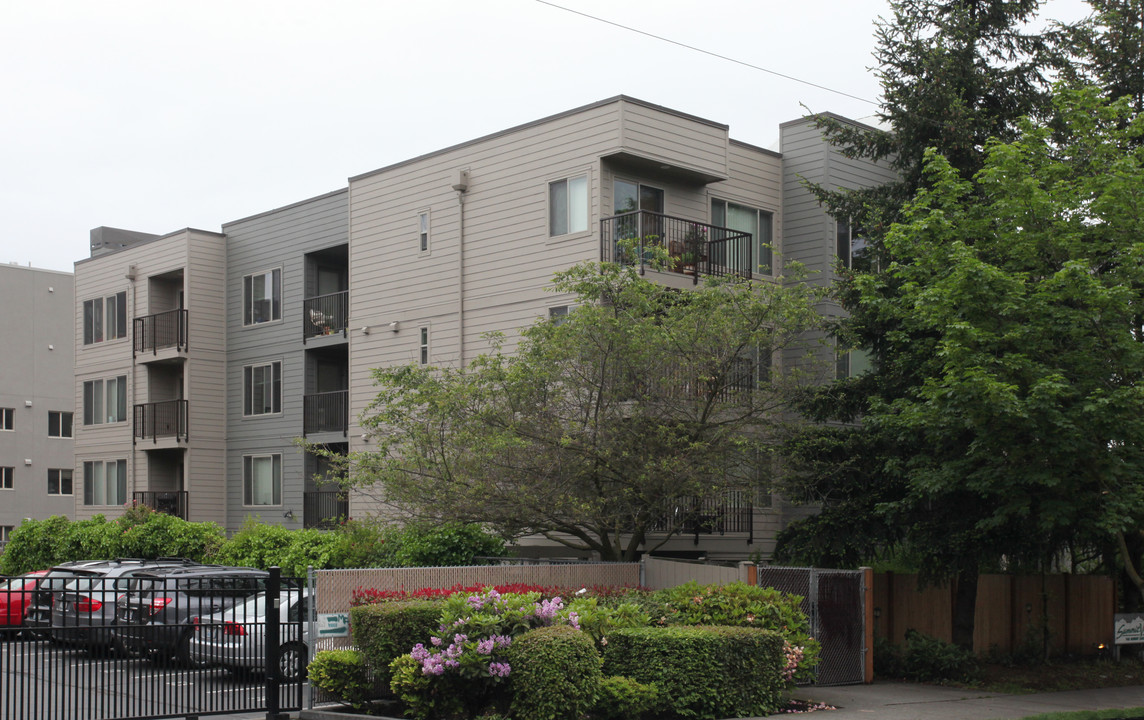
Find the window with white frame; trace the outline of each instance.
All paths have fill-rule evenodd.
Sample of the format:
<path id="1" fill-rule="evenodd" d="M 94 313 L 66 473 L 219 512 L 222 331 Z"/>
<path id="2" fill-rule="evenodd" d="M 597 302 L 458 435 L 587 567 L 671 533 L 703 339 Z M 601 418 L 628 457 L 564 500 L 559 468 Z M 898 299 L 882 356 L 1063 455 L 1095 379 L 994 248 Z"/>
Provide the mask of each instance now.
<path id="1" fill-rule="evenodd" d="M 556 325 L 560 325 L 567 321 L 569 310 L 569 306 L 554 306 L 549 308 L 548 315 L 551 322 Z"/>
<path id="2" fill-rule="evenodd" d="M 127 327 L 126 290 L 113 295 L 84 301 L 83 306 L 83 341 L 85 345 L 126 337 Z"/>
<path id="3" fill-rule="evenodd" d="M 430 245 L 430 215 L 428 211 L 424 211 L 418 214 L 418 232 L 419 252 L 424 253 L 429 251 Z"/>
<path id="4" fill-rule="evenodd" d="M 419 330 L 419 363 L 425 365 L 429 363 L 430 352 L 429 343 L 429 327 L 421 327 Z"/>
<path id="5" fill-rule="evenodd" d="M 50 495 L 73 495 L 73 469 L 48 469 L 47 492 Z"/>
<path id="6" fill-rule="evenodd" d="M 48 411 L 48 436 L 52 438 L 73 438 L 73 413 L 65 411 Z"/>
<path id="7" fill-rule="evenodd" d="M 126 375 L 102 380 L 85 381 L 83 385 L 83 425 L 89 425 L 122 422 L 127 420 L 126 385 Z"/>
<path id="8" fill-rule="evenodd" d="M 10 490 L 14 489 L 14 467 L 6 466 L 0 468 L 0 489 Z"/>
<path id="9" fill-rule="evenodd" d="M 754 265 L 751 271 L 769 275 L 773 273 L 772 233 L 773 213 L 724 200 L 713 199 L 711 209 L 712 225 L 751 234 L 752 239 L 751 251 Z M 711 262 L 732 266 L 735 255 L 735 248 L 721 247 L 728 244 L 715 242 L 711 247 Z M 720 261 L 719 254 L 725 255 L 727 259 Z"/>
<path id="10" fill-rule="evenodd" d="M 281 479 L 282 471 L 280 454 L 243 456 L 243 480 L 244 494 L 243 505 L 248 506 L 276 506 L 281 505 Z"/>
<path id="11" fill-rule="evenodd" d="M 10 539 L 11 534 L 15 526 L 4 525 L 0 525 L 0 544 L 6 544 Z"/>
<path id="12" fill-rule="evenodd" d="M 282 290 L 281 269 L 274 269 L 245 276 L 243 280 L 243 324 L 247 326 L 281 320 L 281 302 Z"/>
<path id="13" fill-rule="evenodd" d="M 844 268 L 852 268 L 855 261 L 861 258 L 866 253 L 867 242 L 861 229 L 853 227 L 849 221 L 836 221 L 836 254 Z"/>
<path id="14" fill-rule="evenodd" d="M 244 416 L 254 416 L 270 414 L 276 414 L 281 412 L 281 361 L 277 361 L 263 364 L 244 367 L 243 391 L 244 403 Z"/>
<path id="15" fill-rule="evenodd" d="M 97 506 L 124 505 L 127 501 L 127 480 L 126 459 L 105 461 L 87 461 L 83 462 L 84 480 L 84 505 Z"/>
<path id="16" fill-rule="evenodd" d="M 588 228 L 588 179 L 586 174 L 549 183 L 549 224 L 550 236 L 554 237 L 574 233 L 585 232 Z"/>
<path id="17" fill-rule="evenodd" d="M 14 430 L 14 408 L 0 408 L 0 431 L 10 431 Z"/>

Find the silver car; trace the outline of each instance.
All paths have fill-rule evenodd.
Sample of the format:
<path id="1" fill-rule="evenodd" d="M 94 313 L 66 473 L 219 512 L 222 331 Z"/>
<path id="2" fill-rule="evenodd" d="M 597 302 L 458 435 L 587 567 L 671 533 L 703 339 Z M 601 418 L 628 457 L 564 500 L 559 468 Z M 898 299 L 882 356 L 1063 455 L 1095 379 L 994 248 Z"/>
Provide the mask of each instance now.
<path id="1" fill-rule="evenodd" d="M 189 640 L 189 652 L 192 662 L 223 667 L 234 673 L 243 673 L 266 669 L 266 642 L 267 594 L 263 592 L 224 612 L 194 618 L 195 631 Z M 279 675 L 285 681 L 299 681 L 304 677 L 309 660 L 310 643 L 308 618 L 309 596 L 305 589 L 281 590 L 278 598 L 280 627 Z"/>

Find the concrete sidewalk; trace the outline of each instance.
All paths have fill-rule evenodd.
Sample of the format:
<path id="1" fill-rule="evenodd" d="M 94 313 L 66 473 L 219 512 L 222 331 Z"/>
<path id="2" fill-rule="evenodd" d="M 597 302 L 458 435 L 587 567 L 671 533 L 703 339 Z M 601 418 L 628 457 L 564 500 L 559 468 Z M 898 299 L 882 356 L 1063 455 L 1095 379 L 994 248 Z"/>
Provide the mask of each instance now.
<path id="1" fill-rule="evenodd" d="M 814 716 L 825 720 L 916 720 L 978 720 L 1020 718 L 1043 713 L 1118 708 L 1144 707 L 1144 686 L 1139 686 L 1018 695 L 896 682 L 876 682 L 870 685 L 800 688 L 791 694 L 796 698 L 820 702 L 835 706 L 838 710 L 817 712 Z"/>

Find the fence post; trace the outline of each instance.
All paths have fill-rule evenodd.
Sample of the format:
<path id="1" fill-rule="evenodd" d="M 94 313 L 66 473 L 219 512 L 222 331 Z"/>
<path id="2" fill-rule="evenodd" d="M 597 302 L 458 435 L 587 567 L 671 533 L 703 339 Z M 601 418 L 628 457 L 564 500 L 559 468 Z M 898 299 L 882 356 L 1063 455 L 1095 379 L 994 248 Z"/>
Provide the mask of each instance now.
<path id="1" fill-rule="evenodd" d="M 740 581 L 751 586 L 757 585 L 757 565 L 750 561 L 740 561 L 738 566 L 740 575 Z"/>
<path id="2" fill-rule="evenodd" d="M 280 641 L 281 570 L 278 566 L 273 566 L 268 569 L 269 573 L 266 584 L 266 604 L 265 631 L 266 649 L 265 666 L 266 720 L 287 720 L 287 715 L 280 713 L 280 672 L 279 663 Z"/>
<path id="3" fill-rule="evenodd" d="M 862 581 L 863 623 L 864 624 L 863 643 L 864 669 L 863 673 L 864 683 L 869 684 L 874 681 L 874 609 L 873 594 L 874 576 L 872 567 L 861 567 Z"/>
<path id="4" fill-rule="evenodd" d="M 307 575 L 306 584 L 308 600 L 306 606 L 308 610 L 306 621 L 308 628 L 308 635 L 312 648 L 310 658 L 317 652 L 316 641 L 317 636 L 316 619 L 316 579 L 314 566 L 307 566 Z M 312 686 L 308 681 L 303 684 L 303 708 L 313 709 L 313 697 Z"/>

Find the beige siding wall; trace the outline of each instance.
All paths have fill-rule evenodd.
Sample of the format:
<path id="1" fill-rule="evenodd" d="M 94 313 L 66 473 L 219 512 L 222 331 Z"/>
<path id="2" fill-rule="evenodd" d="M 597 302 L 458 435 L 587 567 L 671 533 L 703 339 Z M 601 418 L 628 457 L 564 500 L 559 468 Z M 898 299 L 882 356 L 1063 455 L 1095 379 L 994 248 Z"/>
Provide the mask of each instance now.
<path id="1" fill-rule="evenodd" d="M 622 104 L 623 132 L 621 143 L 624 149 L 640 156 L 668 164 L 718 176 L 725 175 L 728 163 L 728 142 L 727 127 L 639 103 L 626 102 Z"/>

